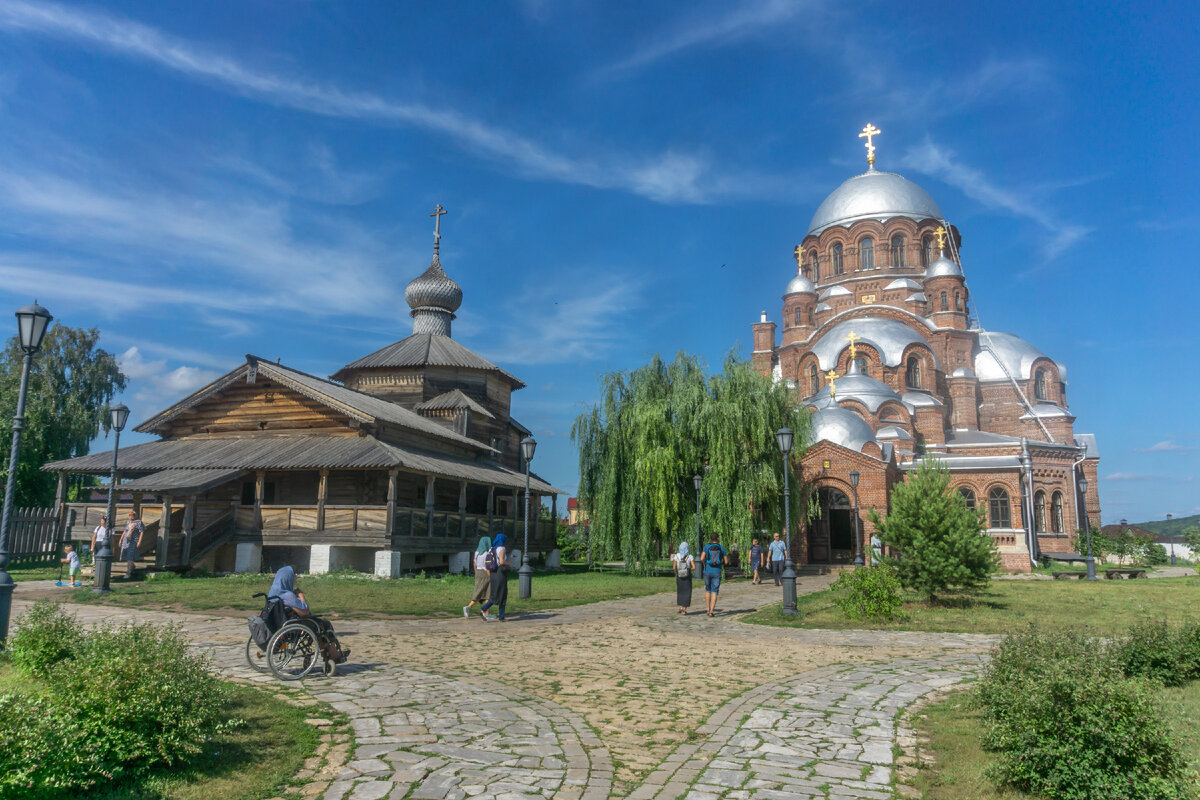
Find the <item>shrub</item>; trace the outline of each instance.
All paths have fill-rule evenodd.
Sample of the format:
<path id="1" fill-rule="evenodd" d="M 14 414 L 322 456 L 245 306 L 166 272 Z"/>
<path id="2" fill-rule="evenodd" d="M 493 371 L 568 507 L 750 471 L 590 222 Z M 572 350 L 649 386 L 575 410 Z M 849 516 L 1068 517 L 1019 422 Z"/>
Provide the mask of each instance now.
<path id="1" fill-rule="evenodd" d="M 1169 557 L 1166 548 L 1161 544 L 1151 542 L 1146 545 L 1143 554 L 1143 560 L 1146 565 L 1163 565 L 1169 563 Z"/>
<path id="2" fill-rule="evenodd" d="M 892 619 L 899 615 L 902 605 L 900 595 L 901 585 L 894 569 L 887 566 L 872 566 L 843 572 L 831 588 L 834 594 L 834 602 L 849 619 Z"/>
<path id="3" fill-rule="evenodd" d="M 980 682 L 977 696 L 982 706 L 985 729 L 983 744 L 998 754 L 993 776 L 1024 791 L 1067 800 L 1176 800 L 1194 796 L 1188 767 L 1179 746 L 1155 708 L 1156 682 L 1125 677 L 1116 658 L 1099 638 L 1075 631 L 1049 632 L 1033 628 L 1005 639 Z"/>
<path id="4" fill-rule="evenodd" d="M 47 600 L 40 600 L 22 616 L 15 631 L 9 638 L 8 647 L 10 656 L 15 666 L 30 677 L 45 678 L 56 664 L 75 657 L 82 646 L 83 640 L 82 628 L 75 617 L 64 612 L 58 604 Z"/>
<path id="5" fill-rule="evenodd" d="M 1132 677 L 1143 677 L 1159 681 L 1168 686 L 1178 686 L 1188 679 L 1185 654 L 1185 628 L 1178 628 L 1170 625 L 1164 620 L 1145 620 L 1132 625 L 1127 636 L 1113 645 L 1113 656 L 1125 675 Z"/>

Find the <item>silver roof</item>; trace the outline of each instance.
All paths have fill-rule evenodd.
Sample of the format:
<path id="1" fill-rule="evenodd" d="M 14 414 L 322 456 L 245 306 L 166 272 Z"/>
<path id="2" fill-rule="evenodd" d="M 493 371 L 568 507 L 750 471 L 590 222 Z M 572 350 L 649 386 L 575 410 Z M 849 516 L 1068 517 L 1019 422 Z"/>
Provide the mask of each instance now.
<path id="1" fill-rule="evenodd" d="M 951 471 L 963 471 L 1009 469 L 1019 469 L 1021 465 L 1019 456 L 961 456 L 947 455 L 938 453 L 919 457 L 900 467 L 905 471 L 917 469 L 925 460 L 930 459 L 939 462 Z"/>
<path id="2" fill-rule="evenodd" d="M 1088 458 L 1099 458 L 1098 444 L 1095 434 L 1082 433 L 1075 435 L 1074 439 L 1076 445 L 1085 449 L 1084 455 Z"/>
<path id="3" fill-rule="evenodd" d="M 889 283 L 884 289 L 886 291 L 900 289 L 909 289 L 918 291 L 922 290 L 922 285 L 918 282 L 909 278 L 897 278 Z"/>
<path id="4" fill-rule="evenodd" d="M 332 376 L 332 380 L 344 380 L 348 372 L 361 369 L 432 366 L 459 367 L 497 373 L 504 378 L 516 389 L 524 387 L 524 383 L 486 359 L 476 354 L 449 337 L 428 333 L 416 333 L 345 365 Z"/>
<path id="5" fill-rule="evenodd" d="M 925 272 L 925 277 L 929 278 L 943 276 L 962 276 L 962 271 L 960 266 L 952 260 L 946 257 L 943 253 L 931 264 L 927 268 Z"/>
<path id="6" fill-rule="evenodd" d="M 1068 417 L 1072 416 L 1068 411 L 1054 404 L 1048 403 L 1036 403 L 1033 407 L 1032 411 L 1028 411 L 1019 418 L 1023 420 L 1028 419 L 1032 419 L 1036 416 L 1044 419 L 1049 418 Z"/>
<path id="7" fill-rule="evenodd" d="M 435 252 L 430 265 L 423 273 L 408 284 L 405 291 L 405 300 L 411 309 L 430 308 L 454 312 L 460 307 L 463 297 L 461 287 L 446 275 L 441 265 L 439 255 Z"/>
<path id="8" fill-rule="evenodd" d="M 864 404 L 871 413 L 876 413 L 885 402 L 892 401 L 900 402 L 900 395 L 883 382 L 857 371 L 856 365 L 852 364 L 851 369 L 847 374 L 834 380 L 835 398 L 838 402 L 852 398 Z M 813 401 L 819 401 L 829 397 L 830 393 L 828 384 L 814 396 Z"/>
<path id="9" fill-rule="evenodd" d="M 874 347 L 879 353 L 885 364 L 892 367 L 898 366 L 901 362 L 905 348 L 914 343 L 928 344 L 926 340 L 912 328 L 898 321 L 886 318 L 868 317 L 860 317 L 838 323 L 822 334 L 812 347 L 812 351 L 817 357 L 822 370 L 834 368 L 840 354 L 850 344 L 845 340 L 851 331 L 856 333 L 861 343 Z M 935 367 L 940 369 L 936 355 L 934 355 Z"/>
<path id="10" fill-rule="evenodd" d="M 902 428 L 888 425 L 880 428 L 876 433 L 877 439 L 905 439 L 909 440 L 914 439 L 912 435 Z"/>
<path id="11" fill-rule="evenodd" d="M 1007 380 L 1004 372 L 990 352 L 982 348 L 986 342 L 1002 359 L 1008 371 L 1016 380 L 1030 380 L 1034 362 L 1040 358 L 1049 358 L 1043 352 L 1029 343 L 1010 333 L 985 331 L 980 329 L 978 333 L 980 345 L 979 351 L 975 357 L 975 373 L 981 381 Z M 1058 368 L 1061 378 L 1066 381 L 1066 367 L 1059 362 L 1054 362 Z"/>
<path id="12" fill-rule="evenodd" d="M 831 297 L 844 296 L 852 295 L 853 293 L 848 289 L 841 285 L 835 285 L 824 290 L 819 297 L 820 300 L 825 300 Z"/>
<path id="13" fill-rule="evenodd" d="M 848 179 L 824 200 L 812 218 L 808 233 L 814 235 L 834 225 L 849 225 L 861 219 L 883 219 L 900 216 L 920 220 L 931 218 L 940 220 L 944 217 L 937 204 L 925 190 L 897 174 L 872 170 Z"/>
<path id="14" fill-rule="evenodd" d="M 857 452 L 869 442 L 875 442 L 875 437 L 869 425 L 857 414 L 852 411 L 830 405 L 824 405 L 816 410 L 812 417 L 812 433 L 814 442 L 829 441 Z"/>
<path id="15" fill-rule="evenodd" d="M 797 273 L 789 282 L 786 287 L 784 292 L 785 296 L 797 293 L 815 293 L 816 289 L 812 281 L 801 273 Z"/>
<path id="16" fill-rule="evenodd" d="M 922 406 L 940 407 L 944 405 L 942 401 L 928 393 L 921 391 L 909 391 L 901 394 L 901 399 L 905 404 L 911 408 Z"/>
<path id="17" fill-rule="evenodd" d="M 828 304 L 822 302 L 817 305 L 814 310 L 817 312 L 826 311 L 831 311 L 832 307 Z"/>
<path id="18" fill-rule="evenodd" d="M 915 302 L 924 303 L 928 301 L 925 295 L 922 290 L 922 292 L 916 292 L 910 295 L 906 298 L 906 302 Z"/>

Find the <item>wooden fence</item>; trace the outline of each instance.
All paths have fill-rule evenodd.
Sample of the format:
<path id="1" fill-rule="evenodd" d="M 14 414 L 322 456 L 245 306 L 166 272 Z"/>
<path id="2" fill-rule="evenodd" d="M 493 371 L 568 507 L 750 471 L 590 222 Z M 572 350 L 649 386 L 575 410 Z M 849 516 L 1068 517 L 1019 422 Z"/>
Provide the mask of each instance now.
<path id="1" fill-rule="evenodd" d="M 11 562 L 15 566 L 54 565 L 59 559 L 59 524 L 52 508 L 15 508 L 11 517 L 7 543 Z"/>

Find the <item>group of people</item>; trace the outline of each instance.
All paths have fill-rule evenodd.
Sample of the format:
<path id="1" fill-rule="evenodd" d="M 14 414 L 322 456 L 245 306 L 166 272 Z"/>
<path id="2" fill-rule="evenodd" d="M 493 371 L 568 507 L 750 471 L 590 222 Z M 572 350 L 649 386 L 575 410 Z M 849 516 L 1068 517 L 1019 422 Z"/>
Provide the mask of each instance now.
<path id="1" fill-rule="evenodd" d="M 720 543 L 718 535 L 714 533 L 700 555 L 700 568 L 705 587 L 706 612 L 709 617 L 715 616 L 717 602 L 723 570 L 729 563 L 728 553 Z M 787 556 L 787 548 L 779 533 L 775 533 L 774 538 L 767 549 L 762 548 L 757 538 L 753 539 L 749 555 L 749 566 L 752 571 L 752 584 L 762 585 L 762 574 L 769 566 L 776 586 L 780 586 Z M 693 576 L 697 567 L 696 557 L 691 554 L 688 542 L 684 541 L 672 556 L 673 568 L 676 576 L 677 602 L 680 614 L 686 614 L 692 600 Z"/>
<path id="2" fill-rule="evenodd" d="M 474 556 L 475 584 L 473 593 L 468 604 L 462 608 L 464 618 L 470 619 L 472 608 L 478 603 L 480 607 L 479 612 L 484 621 L 505 621 L 506 606 L 508 594 L 507 578 L 510 567 L 505 535 L 499 532 L 494 539 L 486 535 L 479 539 Z M 497 615 L 493 618 L 487 613 L 493 606 L 497 608 Z"/>
<path id="3" fill-rule="evenodd" d="M 139 558 L 145 535 L 145 527 L 135 511 L 130 511 L 127 522 L 119 543 L 119 560 L 126 562 L 125 580 L 133 580 L 136 567 L 135 563 Z M 90 542 L 90 551 L 94 554 L 101 548 L 110 543 L 111 535 L 107 515 L 102 515 L 100 523 L 93 531 Z M 64 556 L 60 561 L 68 566 L 72 585 L 79 586 L 80 559 L 73 546 L 69 544 L 64 547 Z"/>

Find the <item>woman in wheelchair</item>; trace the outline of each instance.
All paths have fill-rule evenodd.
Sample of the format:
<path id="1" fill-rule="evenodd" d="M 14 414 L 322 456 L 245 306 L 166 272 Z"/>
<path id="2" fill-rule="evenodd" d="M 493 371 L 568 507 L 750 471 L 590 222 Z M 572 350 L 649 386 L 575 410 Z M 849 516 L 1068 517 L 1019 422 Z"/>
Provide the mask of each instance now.
<path id="1" fill-rule="evenodd" d="M 268 601 L 277 598 L 284 607 L 289 619 L 299 620 L 314 627 L 314 631 L 321 640 L 323 658 L 334 663 L 343 663 L 351 653 L 349 648 L 341 648 L 330 622 L 311 613 L 303 593 L 295 589 L 295 572 L 291 566 L 284 566 L 278 570 L 268 593 Z"/>

